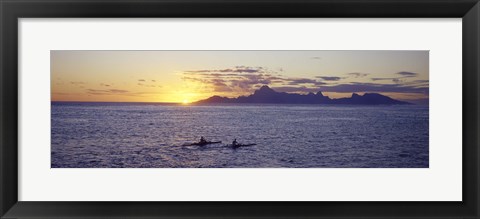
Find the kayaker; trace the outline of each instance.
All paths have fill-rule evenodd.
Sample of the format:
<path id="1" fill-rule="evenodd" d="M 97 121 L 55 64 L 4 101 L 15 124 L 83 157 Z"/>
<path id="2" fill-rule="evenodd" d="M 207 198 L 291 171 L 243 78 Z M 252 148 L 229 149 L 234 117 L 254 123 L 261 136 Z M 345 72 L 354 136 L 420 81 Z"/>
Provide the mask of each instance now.
<path id="1" fill-rule="evenodd" d="M 204 137 L 202 136 L 201 135 L 200 143 L 206 143 L 206 141 Z"/>
<path id="2" fill-rule="evenodd" d="M 233 143 L 232 141 L 232 146 L 237 146 L 237 144 L 238 144 L 236 139 L 234 139 Z"/>

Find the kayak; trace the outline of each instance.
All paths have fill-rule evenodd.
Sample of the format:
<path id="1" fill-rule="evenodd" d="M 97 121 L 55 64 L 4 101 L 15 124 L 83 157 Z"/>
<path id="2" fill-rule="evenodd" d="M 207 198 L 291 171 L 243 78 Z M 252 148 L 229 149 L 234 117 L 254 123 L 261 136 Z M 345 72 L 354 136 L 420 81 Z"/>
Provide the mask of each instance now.
<path id="1" fill-rule="evenodd" d="M 242 147 L 251 146 L 257 145 L 255 144 L 238 144 L 234 145 L 230 144 L 226 146 L 234 148 Z"/>
<path id="2" fill-rule="evenodd" d="M 183 145 L 186 146 L 202 146 L 206 145 L 213 144 L 221 143 L 221 141 L 216 141 L 214 142 L 199 142 Z"/>

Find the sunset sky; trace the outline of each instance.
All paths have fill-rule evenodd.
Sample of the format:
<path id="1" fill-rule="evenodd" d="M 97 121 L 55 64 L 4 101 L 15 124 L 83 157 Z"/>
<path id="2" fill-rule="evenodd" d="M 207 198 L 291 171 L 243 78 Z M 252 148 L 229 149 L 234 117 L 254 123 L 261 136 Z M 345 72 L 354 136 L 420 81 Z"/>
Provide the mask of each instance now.
<path id="1" fill-rule="evenodd" d="M 263 85 L 267 85 L 276 91 L 302 93 L 321 91 L 325 95 L 335 98 L 350 96 L 354 92 L 361 94 L 368 92 L 380 93 L 396 99 L 413 102 L 428 99 L 429 83 L 429 51 L 51 51 L 51 85 L 52 101 L 94 101 L 117 102 L 192 102 L 216 95 L 230 97 L 248 95 Z"/>

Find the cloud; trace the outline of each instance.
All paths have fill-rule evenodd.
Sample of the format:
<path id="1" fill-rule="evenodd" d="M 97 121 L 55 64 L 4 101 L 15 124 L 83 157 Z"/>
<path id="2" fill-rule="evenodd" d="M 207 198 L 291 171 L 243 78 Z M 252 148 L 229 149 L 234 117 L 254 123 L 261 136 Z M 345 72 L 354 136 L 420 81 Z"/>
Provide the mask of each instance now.
<path id="1" fill-rule="evenodd" d="M 319 57 L 312 57 L 312 59 L 321 60 L 323 58 Z"/>
<path id="2" fill-rule="evenodd" d="M 126 90 L 114 89 L 109 89 L 109 92 L 116 93 L 125 93 L 130 92 Z"/>
<path id="3" fill-rule="evenodd" d="M 405 81 L 399 78 L 394 78 L 393 77 L 392 82 L 396 83 L 400 83 Z"/>
<path id="4" fill-rule="evenodd" d="M 92 95 L 107 95 L 126 96 L 133 96 L 137 97 L 144 96 L 151 96 L 158 95 L 158 92 L 131 92 L 127 90 L 113 89 L 87 89 L 86 92 L 87 94 Z"/>
<path id="5" fill-rule="evenodd" d="M 392 81 L 388 84 L 382 83 L 359 83 L 337 84 L 333 81 L 340 81 L 345 77 L 329 76 L 317 76 L 314 78 L 292 77 L 283 76 L 274 71 L 264 68 L 256 67 L 257 72 L 236 72 L 232 69 L 245 69 L 245 66 L 235 66 L 237 67 L 218 70 L 212 70 L 204 69 L 200 70 L 183 72 L 182 80 L 198 82 L 202 84 L 202 89 L 206 92 L 219 92 L 250 93 L 257 89 L 263 85 L 267 85 L 281 92 L 316 92 L 320 91 L 345 93 L 364 92 L 386 92 L 409 93 L 418 93 L 424 94 L 428 93 L 428 86 L 423 83 L 409 84 L 401 79 L 406 76 L 399 77 L 379 78 L 372 78 L 372 81 Z M 368 73 L 353 72 L 347 74 L 352 77 L 357 78 L 365 77 L 369 75 Z M 403 73 L 401 74 L 410 76 L 413 74 Z"/>
<path id="6" fill-rule="evenodd" d="M 139 79 L 138 82 L 140 82 L 136 84 L 139 86 L 146 87 L 160 87 L 162 86 L 158 86 L 154 83 L 156 82 L 155 80 L 151 80 Z"/>
<path id="7" fill-rule="evenodd" d="M 70 84 L 78 86 L 83 85 L 87 84 L 85 82 L 77 81 L 71 81 Z"/>
<path id="8" fill-rule="evenodd" d="M 369 73 L 364 73 L 355 72 L 351 73 L 348 73 L 346 74 L 352 76 L 356 78 L 360 78 L 365 77 L 369 75 Z"/>
<path id="9" fill-rule="evenodd" d="M 232 90 L 225 82 L 224 80 L 220 79 L 215 79 L 211 81 L 211 83 L 213 86 L 215 92 L 231 92 Z"/>
<path id="10" fill-rule="evenodd" d="M 405 77 L 401 77 L 399 78 L 371 78 L 372 81 L 391 81 L 395 83 L 401 83 L 405 81 L 401 79 Z"/>
<path id="11" fill-rule="evenodd" d="M 258 75 L 246 75 L 242 77 L 245 78 L 246 78 L 245 82 L 248 82 L 248 84 L 267 84 L 271 83 L 270 77 L 260 74 Z"/>
<path id="12" fill-rule="evenodd" d="M 182 80 L 200 82 L 211 91 L 220 92 L 250 92 L 258 85 L 265 85 L 282 81 L 283 83 L 283 78 L 271 74 L 276 74 L 276 72 L 262 67 L 236 66 L 235 67 L 223 69 L 211 69 L 191 70 L 183 72 Z"/>
<path id="13" fill-rule="evenodd" d="M 387 92 L 408 93 L 421 93 L 426 94 L 430 91 L 428 87 L 419 87 L 407 85 L 395 84 L 387 84 L 365 83 L 352 83 L 348 84 L 343 84 L 331 86 L 321 86 L 320 89 L 321 91 L 330 92 L 348 93 L 361 92 Z"/>
<path id="14" fill-rule="evenodd" d="M 412 82 L 405 82 L 405 79 L 408 78 L 416 77 L 418 74 L 413 72 L 409 72 L 403 71 L 402 72 L 398 72 L 394 74 L 400 76 L 398 77 L 378 78 L 371 78 L 372 81 L 391 81 L 397 84 L 403 83 L 407 84 Z"/>
<path id="15" fill-rule="evenodd" d="M 403 84 L 407 85 L 419 87 L 428 87 L 429 85 L 429 80 L 413 80 L 415 81 L 406 82 Z"/>
<path id="16" fill-rule="evenodd" d="M 273 86 L 271 87 L 280 92 L 305 92 L 303 93 L 312 92 L 316 92 L 320 91 L 325 92 L 351 93 L 360 92 L 386 92 L 409 93 L 429 94 L 429 87 L 406 86 L 398 84 L 386 84 L 364 83 L 354 83 L 352 84 L 344 84 L 329 86 L 316 86 L 312 87 L 304 86 Z"/>
<path id="17" fill-rule="evenodd" d="M 412 83 L 429 83 L 429 80 L 414 80 L 416 81 L 412 81 Z"/>
<path id="18" fill-rule="evenodd" d="M 321 85 L 326 84 L 326 83 L 318 81 L 313 79 L 303 78 L 293 78 L 291 79 L 283 79 L 283 80 L 288 82 L 288 85 L 295 85 L 306 84 Z"/>
<path id="19" fill-rule="evenodd" d="M 130 92 L 128 90 L 112 89 L 108 89 L 104 90 L 100 89 L 87 89 L 87 93 L 89 94 L 96 95 L 113 95 L 126 94 Z"/>
<path id="20" fill-rule="evenodd" d="M 395 78 L 371 78 L 372 81 L 376 81 L 391 80 Z"/>
<path id="21" fill-rule="evenodd" d="M 199 82 L 205 85 L 212 91 L 221 92 L 228 92 L 232 91 L 236 92 L 245 93 L 251 92 L 260 86 L 265 85 L 285 86 L 308 87 L 317 87 L 327 83 L 314 79 L 316 78 L 293 78 L 280 76 L 277 72 L 261 67 L 255 67 L 255 71 L 247 71 L 244 69 L 253 69 L 252 67 L 236 66 L 237 67 L 220 70 L 206 70 L 206 69 L 184 72 L 182 79 L 192 81 Z"/>
<path id="22" fill-rule="evenodd" d="M 277 86 L 271 88 L 278 92 L 296 93 L 315 93 L 321 90 L 319 89 L 321 88 L 311 88 L 303 86 L 299 87 L 295 86 L 296 87 L 290 86 Z"/>
<path id="23" fill-rule="evenodd" d="M 395 74 L 403 76 L 404 77 L 415 77 L 419 74 L 417 73 L 411 72 L 401 71 L 403 72 L 398 72 Z"/>
<path id="24" fill-rule="evenodd" d="M 338 81 L 342 79 L 341 77 L 331 76 L 318 76 L 315 78 L 319 78 L 326 81 Z"/>
<path id="25" fill-rule="evenodd" d="M 205 79 L 194 77 L 185 76 L 181 77 L 182 80 L 195 81 L 205 83 L 209 82 L 207 81 L 209 80 L 203 80 Z"/>
<path id="26" fill-rule="evenodd" d="M 112 86 L 109 84 L 101 83 L 100 86 L 108 87 Z"/>
<path id="27" fill-rule="evenodd" d="M 262 71 L 259 69 L 236 69 L 234 70 L 233 71 L 233 72 L 244 73 L 256 73 Z"/>
<path id="28" fill-rule="evenodd" d="M 259 67 L 239 66 L 235 66 L 234 68 L 220 69 L 208 69 L 196 70 L 184 71 L 187 73 L 265 73 L 267 72 L 263 67 Z"/>
<path id="29" fill-rule="evenodd" d="M 160 86 L 159 86 L 151 84 L 137 83 L 138 86 L 149 87 L 162 87 Z"/>

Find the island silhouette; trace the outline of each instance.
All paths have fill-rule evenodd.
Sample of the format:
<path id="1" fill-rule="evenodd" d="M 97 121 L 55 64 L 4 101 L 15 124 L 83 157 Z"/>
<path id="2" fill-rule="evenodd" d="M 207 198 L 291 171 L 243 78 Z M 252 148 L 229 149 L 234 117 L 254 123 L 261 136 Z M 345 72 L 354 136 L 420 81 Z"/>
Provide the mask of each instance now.
<path id="1" fill-rule="evenodd" d="M 236 103 L 247 103 L 270 104 L 335 104 L 358 105 L 405 105 L 410 103 L 393 99 L 387 96 L 376 93 L 366 93 L 363 95 L 359 95 L 353 92 L 351 97 L 334 99 L 323 95 L 320 90 L 316 93 L 300 94 L 294 93 L 278 92 L 266 85 L 265 85 L 248 96 L 241 96 L 234 98 L 222 97 L 216 95 L 206 99 L 194 102 L 196 104 L 213 104 Z"/>

